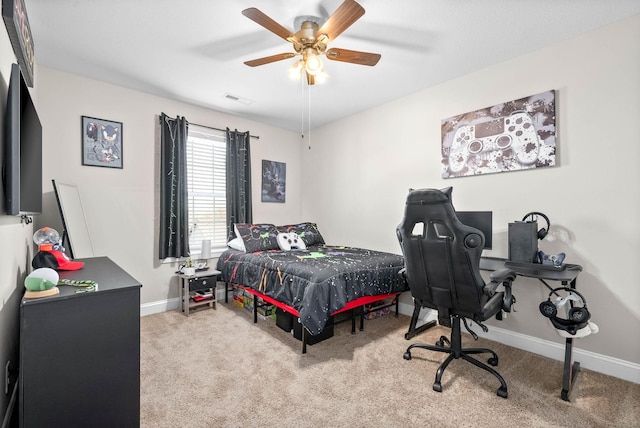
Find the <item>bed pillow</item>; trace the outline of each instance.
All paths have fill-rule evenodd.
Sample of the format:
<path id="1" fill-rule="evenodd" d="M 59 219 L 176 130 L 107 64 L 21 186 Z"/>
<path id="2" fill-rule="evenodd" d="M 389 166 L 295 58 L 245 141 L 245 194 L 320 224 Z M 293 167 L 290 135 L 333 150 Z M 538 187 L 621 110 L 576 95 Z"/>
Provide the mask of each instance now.
<path id="1" fill-rule="evenodd" d="M 279 232 L 287 233 L 294 232 L 302 239 L 305 244 L 307 248 L 311 246 L 317 245 L 321 245 L 325 244 L 325 242 L 315 223 L 307 222 L 293 225 L 278 226 L 277 228 Z"/>
<path id="2" fill-rule="evenodd" d="M 233 249 L 240 251 L 246 252 L 246 251 L 243 240 L 240 236 L 237 236 L 237 237 L 227 243 L 227 246 Z"/>
<path id="3" fill-rule="evenodd" d="M 253 252 L 273 250 L 279 248 L 277 240 L 278 230 L 273 224 L 249 224 L 243 223 L 235 225 L 236 234 L 242 239 L 246 252 Z"/>

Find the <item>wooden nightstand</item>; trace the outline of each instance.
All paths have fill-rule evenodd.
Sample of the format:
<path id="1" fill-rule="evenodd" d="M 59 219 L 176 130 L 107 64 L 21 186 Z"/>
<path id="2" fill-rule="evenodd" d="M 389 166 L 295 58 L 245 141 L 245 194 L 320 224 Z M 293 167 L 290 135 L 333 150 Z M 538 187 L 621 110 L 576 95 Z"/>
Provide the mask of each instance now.
<path id="1" fill-rule="evenodd" d="M 215 309 L 216 299 L 216 287 L 217 277 L 221 272 L 214 269 L 208 269 L 208 270 L 196 272 L 195 276 L 189 276 L 182 274 L 178 274 L 179 282 L 179 297 L 180 305 L 179 310 L 188 317 L 190 310 L 208 305 L 210 308 Z"/>

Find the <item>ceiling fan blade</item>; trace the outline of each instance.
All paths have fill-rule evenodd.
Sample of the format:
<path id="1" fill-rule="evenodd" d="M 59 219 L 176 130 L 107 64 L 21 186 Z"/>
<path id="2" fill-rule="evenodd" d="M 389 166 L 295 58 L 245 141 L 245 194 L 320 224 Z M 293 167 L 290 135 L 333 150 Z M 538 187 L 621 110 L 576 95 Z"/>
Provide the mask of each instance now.
<path id="1" fill-rule="evenodd" d="M 377 64 L 381 57 L 380 54 L 357 51 L 336 48 L 332 48 L 326 51 L 326 57 L 330 60 L 353 63 L 363 65 L 373 66 Z"/>
<path id="2" fill-rule="evenodd" d="M 242 11 L 242 14 L 257 23 L 285 40 L 291 41 L 293 37 L 295 40 L 295 35 L 290 31 L 259 10 L 253 6 L 252 8 L 248 8 Z"/>
<path id="3" fill-rule="evenodd" d="M 315 35 L 316 40 L 323 34 L 328 36 L 329 41 L 333 41 L 344 31 L 362 16 L 365 12 L 364 8 L 354 0 L 345 0 L 318 30 Z"/>
<path id="4" fill-rule="evenodd" d="M 261 58 L 248 61 L 245 61 L 244 64 L 253 67 L 262 65 L 274 62 L 291 58 L 297 55 L 294 53 L 290 52 L 288 53 L 283 53 L 266 57 Z"/>

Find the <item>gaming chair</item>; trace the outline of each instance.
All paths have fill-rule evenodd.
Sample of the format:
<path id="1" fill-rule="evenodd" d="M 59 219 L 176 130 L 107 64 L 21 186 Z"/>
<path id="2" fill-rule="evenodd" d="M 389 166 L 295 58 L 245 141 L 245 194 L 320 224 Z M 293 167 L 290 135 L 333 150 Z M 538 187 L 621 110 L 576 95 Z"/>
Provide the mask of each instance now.
<path id="1" fill-rule="evenodd" d="M 477 340 L 478 336 L 468 327 L 467 318 L 478 324 L 485 331 L 489 331 L 482 322 L 494 316 L 502 320 L 502 311 L 510 312 L 515 299 L 511 293 L 511 284 L 517 275 L 509 269 L 493 272 L 490 283 L 485 283 L 480 273 L 479 264 L 484 244 L 484 237 L 481 231 L 463 224 L 457 218 L 451 201 L 452 187 L 443 190 L 431 189 L 411 190 L 406 201 L 404 217 L 397 229 L 397 234 L 405 260 L 404 275 L 416 305 L 438 310 L 438 323 L 451 328 L 451 339 L 443 336 L 433 345 L 415 343 L 409 346 L 403 357 L 410 361 L 412 349 L 418 348 L 450 354 L 437 371 L 433 388 L 436 392 L 442 392 L 441 381 L 444 371 L 452 360 L 461 358 L 491 373 L 499 380 L 501 385 L 497 391 L 497 395 L 506 398 L 508 394 L 506 382 L 499 373 L 490 366 L 472 357 L 471 354 L 490 353 L 488 364 L 498 366 L 498 355 L 491 350 L 484 348 L 461 348 L 461 320 L 471 335 Z M 502 283 L 505 291 L 496 291 Z"/>

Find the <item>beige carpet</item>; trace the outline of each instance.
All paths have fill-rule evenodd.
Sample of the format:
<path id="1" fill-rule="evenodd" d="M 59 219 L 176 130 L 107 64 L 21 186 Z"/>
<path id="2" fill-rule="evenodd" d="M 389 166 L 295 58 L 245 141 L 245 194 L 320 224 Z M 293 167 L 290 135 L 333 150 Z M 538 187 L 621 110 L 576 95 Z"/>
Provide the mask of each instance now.
<path id="1" fill-rule="evenodd" d="M 413 350 L 411 361 L 405 361 L 402 356 L 407 346 L 414 342 L 434 342 L 442 334 L 449 335 L 449 330 L 439 327 L 427 331 L 409 341 L 404 339 L 410 318 L 387 316 L 365 322 L 365 331 L 351 335 L 349 322 L 338 325 L 333 338 L 308 347 L 307 354 L 301 355 L 301 343 L 268 320 L 252 324 L 252 316 L 244 309 L 218 302 L 218 310 L 204 310 L 187 317 L 174 311 L 143 317 L 141 321 L 141 427 L 152 427 L 441 427 L 640 427 L 640 386 L 584 369 L 580 373 L 569 403 L 559 398 L 562 382 L 562 363 L 483 339 L 475 343 L 468 335 L 463 335 L 463 346 L 488 346 L 498 353 L 500 360 L 498 369 L 508 384 L 509 399 L 497 397 L 498 381 L 491 375 L 462 360 L 454 360 L 444 374 L 442 394 L 431 390 L 436 370 L 445 355 L 422 350 Z"/>

